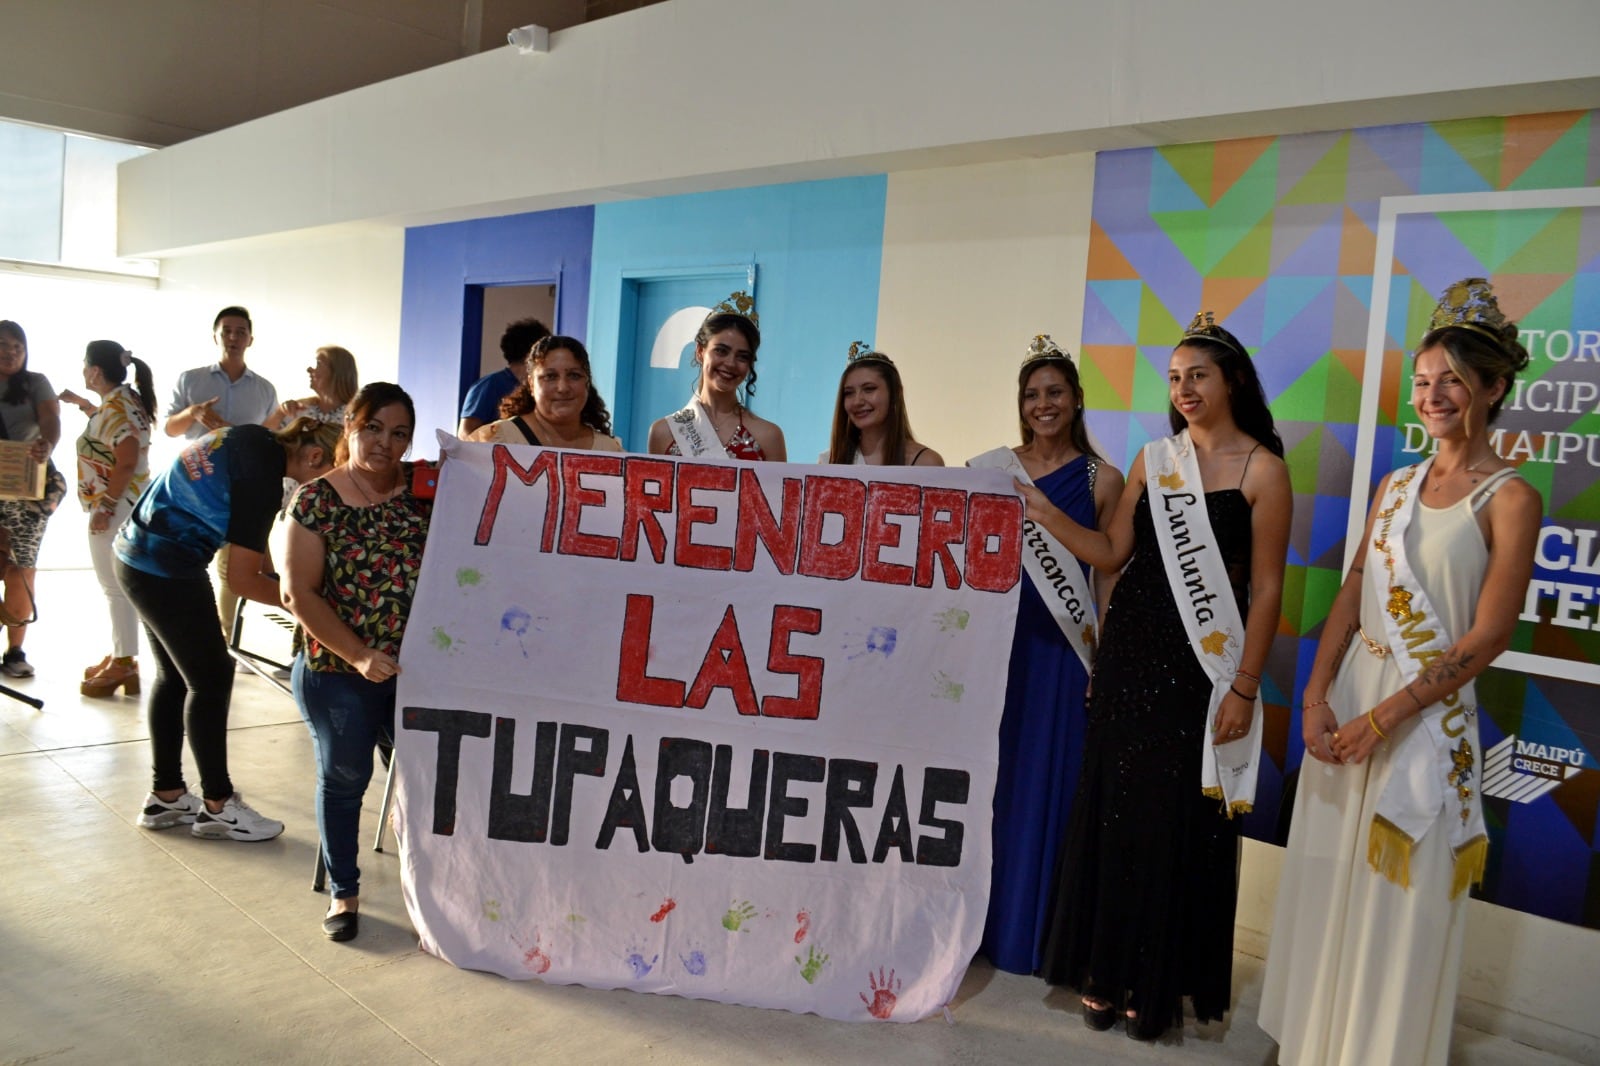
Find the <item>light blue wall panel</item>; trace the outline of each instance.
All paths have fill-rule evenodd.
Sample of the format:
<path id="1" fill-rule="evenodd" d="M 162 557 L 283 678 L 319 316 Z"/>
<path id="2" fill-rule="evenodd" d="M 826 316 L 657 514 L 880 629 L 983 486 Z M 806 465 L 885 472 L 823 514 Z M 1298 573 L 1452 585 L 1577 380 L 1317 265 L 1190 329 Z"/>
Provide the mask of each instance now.
<path id="1" fill-rule="evenodd" d="M 836 387 L 851 340 L 874 340 L 888 179 L 876 176 L 792 184 L 601 205 L 595 207 L 588 341 L 599 385 L 625 426 L 628 386 L 618 380 L 626 371 L 618 365 L 619 328 L 626 328 L 623 292 L 627 278 L 754 265 L 762 341 L 757 364 L 759 380 L 752 408 L 784 428 L 791 460 L 812 461 L 825 446 Z M 642 448 L 643 441 L 626 440 L 628 448 Z"/>

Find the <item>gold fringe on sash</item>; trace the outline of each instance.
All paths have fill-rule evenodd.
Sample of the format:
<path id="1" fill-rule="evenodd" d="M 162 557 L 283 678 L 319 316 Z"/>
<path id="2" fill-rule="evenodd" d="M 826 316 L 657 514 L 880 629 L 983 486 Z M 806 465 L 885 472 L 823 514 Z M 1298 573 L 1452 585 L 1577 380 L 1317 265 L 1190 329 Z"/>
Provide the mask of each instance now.
<path id="1" fill-rule="evenodd" d="M 1464 845 L 1455 852 L 1453 877 L 1450 898 L 1454 899 L 1475 884 L 1481 885 L 1485 875 L 1488 850 L 1488 841 L 1486 836 L 1480 835 Z"/>
<path id="2" fill-rule="evenodd" d="M 1235 801 L 1230 804 L 1225 803 L 1225 796 L 1221 786 L 1210 786 L 1202 789 L 1202 794 L 1207 798 L 1217 800 L 1227 818 L 1231 819 L 1236 814 L 1247 814 L 1253 812 L 1253 802 L 1246 800 Z"/>
<path id="3" fill-rule="evenodd" d="M 1369 833 L 1368 862 L 1372 869 L 1391 882 L 1408 889 L 1410 885 L 1410 858 L 1414 843 L 1410 837 L 1391 822 L 1379 815 L 1374 815 Z M 1457 865 L 1457 880 L 1461 876 Z"/>

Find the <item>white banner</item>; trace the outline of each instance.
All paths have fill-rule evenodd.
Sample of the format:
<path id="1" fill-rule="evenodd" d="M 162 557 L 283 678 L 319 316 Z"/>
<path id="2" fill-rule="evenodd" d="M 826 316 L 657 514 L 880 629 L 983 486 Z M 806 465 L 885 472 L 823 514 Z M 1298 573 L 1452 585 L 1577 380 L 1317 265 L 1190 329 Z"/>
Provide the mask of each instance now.
<path id="1" fill-rule="evenodd" d="M 918 1020 L 950 1001 L 979 942 L 987 905 L 996 745 L 1020 578 L 1021 501 L 1000 471 L 750 464 L 442 441 L 446 454 L 424 565 L 401 659 L 396 748 L 404 894 L 424 949 L 459 966 L 513 977 L 689 996 L 853 1019 Z"/>

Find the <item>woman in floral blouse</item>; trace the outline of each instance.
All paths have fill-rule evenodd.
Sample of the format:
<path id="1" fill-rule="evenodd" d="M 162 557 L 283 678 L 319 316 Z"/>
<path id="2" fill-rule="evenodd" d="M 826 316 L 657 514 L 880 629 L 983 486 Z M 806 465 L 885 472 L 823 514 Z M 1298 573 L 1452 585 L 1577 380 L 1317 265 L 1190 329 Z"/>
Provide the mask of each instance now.
<path id="1" fill-rule="evenodd" d="M 151 422 L 156 400 L 150 369 L 115 340 L 94 340 L 87 345 L 83 369 L 84 385 L 101 398 L 97 406 L 67 391 L 61 397 L 78 405 L 90 418 L 76 443 L 79 501 L 89 514 L 89 546 L 93 567 L 107 601 L 112 625 L 113 652 L 86 670 L 80 691 L 87 697 L 111 697 L 120 686 L 127 695 L 140 694 L 137 660 L 139 616 L 115 580 L 112 546 L 116 535 L 149 480 L 148 455 Z M 134 384 L 126 382 L 130 366 L 134 373 Z"/>
<path id="2" fill-rule="evenodd" d="M 358 836 L 361 800 L 372 775 L 375 744 L 392 739 L 398 655 L 415 588 L 432 505 L 411 492 L 409 463 L 401 462 L 411 443 L 415 420 L 413 401 L 397 384 L 369 383 L 350 400 L 336 468 L 302 488 L 292 504 L 282 598 L 307 632 L 307 648 L 295 659 L 291 684 L 301 712 L 310 729 L 318 765 L 317 815 L 333 901 L 323 921 L 323 934 L 335 941 L 349 940 L 357 934 L 359 899 Z"/>

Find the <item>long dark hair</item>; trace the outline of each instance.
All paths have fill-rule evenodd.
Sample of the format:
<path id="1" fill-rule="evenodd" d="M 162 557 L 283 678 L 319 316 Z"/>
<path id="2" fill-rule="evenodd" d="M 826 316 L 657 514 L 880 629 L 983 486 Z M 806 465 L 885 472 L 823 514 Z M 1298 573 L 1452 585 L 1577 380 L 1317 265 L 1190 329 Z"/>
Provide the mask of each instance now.
<path id="1" fill-rule="evenodd" d="M 761 339 L 760 332 L 755 322 L 744 314 L 730 311 L 712 313 L 706 317 L 696 334 L 695 341 L 697 356 L 705 349 L 715 335 L 729 329 L 738 330 L 750 346 L 750 370 L 742 386 L 746 397 L 753 397 L 758 374 L 755 367 Z"/>
<path id="2" fill-rule="evenodd" d="M 605 402 L 594 385 L 590 357 L 582 342 L 570 336 L 548 335 L 534 343 L 528 355 L 528 374 L 521 384 L 501 401 L 499 412 L 502 419 L 513 418 L 535 410 L 534 375 L 550 353 L 557 350 L 568 350 L 579 364 L 588 379 L 587 398 L 580 416 L 581 423 L 606 436 L 611 436 L 611 418 Z"/>
<path id="3" fill-rule="evenodd" d="M 847 464 L 853 463 L 860 446 L 860 432 L 844 408 L 845 381 L 858 369 L 870 370 L 882 378 L 888 391 L 889 407 L 885 421 L 885 453 L 888 458 L 887 465 L 906 465 L 906 443 L 914 439 L 905 405 L 903 384 L 895 364 L 880 353 L 873 353 L 849 363 L 841 376 L 836 397 L 828 459 L 828 463 Z"/>
<path id="4" fill-rule="evenodd" d="M 38 376 L 27 369 L 28 355 L 28 346 L 25 332 L 19 324 L 12 320 L 0 320 L 0 334 L 8 334 L 23 347 L 23 360 L 21 369 L 10 377 L 3 394 L 0 394 L 0 402 L 11 404 L 23 404 L 29 402 L 29 392 L 33 379 Z"/>
<path id="5" fill-rule="evenodd" d="M 1230 409 L 1235 425 L 1281 459 L 1285 450 L 1253 363 L 1236 337 L 1221 326 L 1208 326 L 1208 335 L 1187 334 L 1174 349 L 1189 347 L 1205 353 L 1217 367 L 1229 389 Z M 1169 400 L 1169 423 L 1175 435 L 1187 428 L 1187 421 Z"/>
<path id="6" fill-rule="evenodd" d="M 1027 360 L 1019 367 L 1017 397 L 1017 404 L 1022 444 L 1031 444 L 1035 434 L 1022 413 L 1025 393 L 1031 377 L 1039 370 L 1047 367 L 1056 369 L 1062 373 L 1074 397 L 1076 408 L 1069 430 L 1069 438 L 1074 447 L 1086 456 L 1105 461 L 1093 447 L 1089 439 L 1086 422 L 1086 406 L 1077 365 L 1066 355 L 1052 354 Z"/>
<path id="7" fill-rule="evenodd" d="M 135 357 L 118 342 L 111 340 L 94 340 L 86 346 L 85 365 L 98 368 L 109 383 L 119 386 L 125 382 L 129 365 L 133 367 L 135 374 L 135 393 L 139 403 L 147 418 L 153 418 L 157 401 L 150 369 L 147 364 Z"/>

